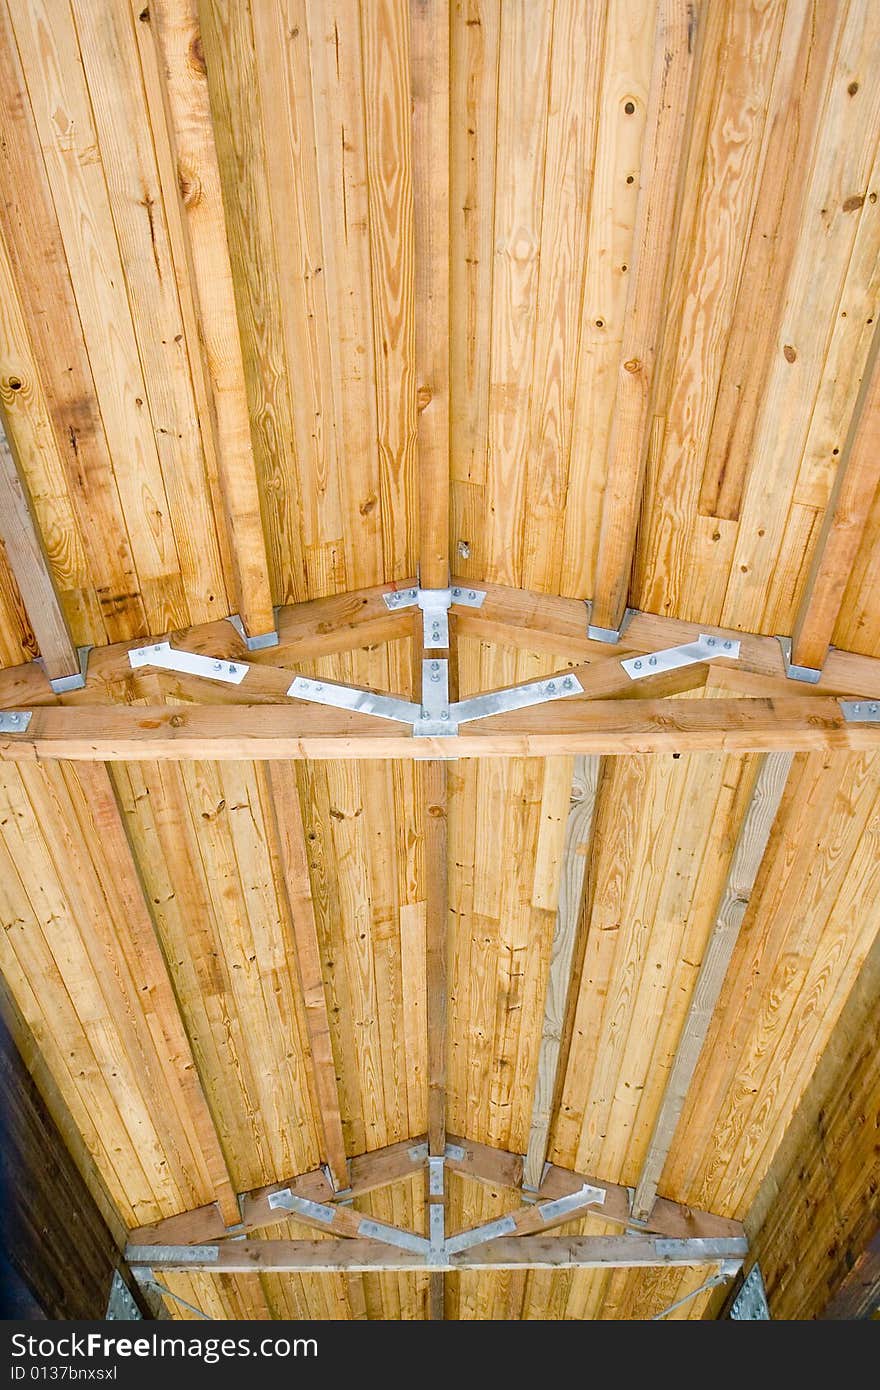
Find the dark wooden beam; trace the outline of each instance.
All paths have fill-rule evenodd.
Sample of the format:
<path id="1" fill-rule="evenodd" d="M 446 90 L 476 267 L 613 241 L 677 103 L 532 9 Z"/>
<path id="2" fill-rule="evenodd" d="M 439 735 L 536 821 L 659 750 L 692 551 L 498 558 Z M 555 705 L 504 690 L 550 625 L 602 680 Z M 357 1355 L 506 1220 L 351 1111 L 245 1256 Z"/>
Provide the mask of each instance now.
<path id="1" fill-rule="evenodd" d="M 0 1255 L 29 1293 L 32 1307 L 21 1301 L 8 1302 L 6 1285 L 0 1289 L 0 1316 L 39 1316 L 50 1319 L 104 1320 L 113 1276 L 117 1269 L 133 1292 L 137 1288 L 122 1260 L 121 1253 L 19 1053 L 5 1022 L 0 1018 L 0 1117 L 3 1121 L 0 1148 Z M 147 1305 L 137 1296 L 143 1316 L 151 1316 Z"/>

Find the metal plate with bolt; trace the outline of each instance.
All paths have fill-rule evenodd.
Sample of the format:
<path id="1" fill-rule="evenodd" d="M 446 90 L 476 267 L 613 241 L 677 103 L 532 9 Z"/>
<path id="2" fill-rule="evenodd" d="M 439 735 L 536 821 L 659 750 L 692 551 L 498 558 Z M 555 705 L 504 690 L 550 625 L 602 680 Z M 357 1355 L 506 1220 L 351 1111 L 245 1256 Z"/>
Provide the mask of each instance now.
<path id="1" fill-rule="evenodd" d="M 128 654 L 131 668 L 153 667 L 236 685 L 242 682 L 250 669 L 249 663 L 215 658 L 171 647 L 168 641 L 130 650 Z"/>
<path id="2" fill-rule="evenodd" d="M 12 710 L 0 712 L 0 733 L 25 733 L 31 721 L 32 711 L 18 711 Z"/>
<path id="3" fill-rule="evenodd" d="M 770 1320 L 770 1314 L 760 1267 L 755 1263 L 732 1302 L 729 1317 L 735 1320 Z"/>
<path id="4" fill-rule="evenodd" d="M 697 641 L 638 657 L 631 658 L 621 661 L 621 666 L 633 681 L 690 665 L 722 657 L 732 659 L 739 658 L 740 644 L 738 640 L 720 638 L 702 633 Z"/>

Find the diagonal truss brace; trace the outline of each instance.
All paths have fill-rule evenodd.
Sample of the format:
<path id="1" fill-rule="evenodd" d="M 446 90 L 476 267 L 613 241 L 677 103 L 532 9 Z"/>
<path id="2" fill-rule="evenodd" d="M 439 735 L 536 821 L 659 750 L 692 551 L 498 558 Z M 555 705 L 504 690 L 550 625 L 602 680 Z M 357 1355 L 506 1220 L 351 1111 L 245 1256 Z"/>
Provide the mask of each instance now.
<path id="1" fill-rule="evenodd" d="M 504 712 L 583 694 L 583 686 L 575 674 L 530 682 L 460 701 L 448 701 L 448 662 L 440 657 L 423 660 L 421 705 L 354 687 L 297 676 L 288 690 L 288 695 L 313 702 L 372 714 L 410 724 L 416 737 L 454 736 L 460 724 Z"/>

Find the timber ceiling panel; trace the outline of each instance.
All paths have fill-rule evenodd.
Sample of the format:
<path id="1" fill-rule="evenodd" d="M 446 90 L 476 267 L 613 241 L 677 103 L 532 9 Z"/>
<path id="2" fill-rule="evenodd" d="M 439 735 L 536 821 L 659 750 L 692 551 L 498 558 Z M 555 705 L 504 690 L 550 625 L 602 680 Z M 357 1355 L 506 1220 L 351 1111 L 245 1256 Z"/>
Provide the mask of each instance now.
<path id="1" fill-rule="evenodd" d="M 599 626 L 616 627 L 626 602 L 644 611 L 627 632 L 642 652 L 677 642 L 660 618 L 800 639 L 819 664 L 833 641 L 822 694 L 879 694 L 873 667 L 846 652 L 880 657 L 880 205 L 880 8 L 866 0 L 611 0 L 149 0 L 0 0 L 0 419 L 0 494 L 16 525 L 32 513 L 31 553 L 75 645 L 93 645 L 88 689 L 56 700 L 34 658 L 52 660 L 5 519 L 0 553 L 0 662 L 4 705 L 163 705 L 232 721 L 238 704 L 285 704 L 290 672 L 417 698 L 422 654 L 414 626 L 385 609 L 381 591 L 431 570 L 489 588 L 485 608 L 452 616 L 451 679 L 460 697 L 536 679 L 578 662 L 594 698 L 628 696 L 615 651 L 585 637 L 585 598 Z M 0 994 L 29 1064 L 98 1197 L 129 1229 L 216 1203 L 225 1223 L 237 1220 L 236 1194 L 430 1133 L 437 1090 L 453 1135 L 637 1187 L 729 891 L 746 913 L 658 1184 L 664 1197 L 736 1219 L 749 1215 L 878 933 L 880 754 L 800 752 L 778 775 L 767 850 L 745 887 L 730 879 L 765 759 L 709 752 L 574 756 L 566 738 L 551 758 L 356 759 L 356 736 L 327 761 L 42 762 L 4 733 L 0 763 Z M 457 1272 L 446 1277 L 446 1316 L 484 1318 L 646 1317 L 700 1286 L 704 1270 Z M 212 1316 L 421 1318 L 437 1297 L 436 1275 L 408 1273 L 167 1274 L 168 1287 Z M 246 687 L 130 669 L 124 642 L 160 634 L 231 661 L 246 650 L 224 618 L 239 611 L 250 635 L 280 626 L 280 647 L 255 653 Z M 801 696 L 802 724 L 820 747 L 829 714 L 784 677 L 773 641 L 728 671 L 733 694 Z M 726 692 L 717 664 L 658 692 L 681 703 L 634 714 L 627 747 L 658 726 L 674 750 L 676 716 Z M 515 1190 L 450 1175 L 448 1229 L 481 1224 L 519 1205 Z M 427 1207 L 421 1174 L 359 1195 L 353 1210 L 422 1231 Z M 430 1010 L 449 994 L 445 1064 L 429 1043 Z M 448 921 L 446 983 L 434 991 L 442 920 Z M 313 1239 L 314 1229 L 289 1220 L 266 1234 Z M 753 700 L 776 737 L 774 699 Z M 583 1217 L 566 1234 L 617 1230 Z M 430 891 L 446 867 L 448 913 Z M 702 1295 L 673 1316 L 698 1317 L 711 1303 Z M 79 752 L 103 738 L 95 713 Z M 429 855 L 448 829 L 445 866 Z"/>

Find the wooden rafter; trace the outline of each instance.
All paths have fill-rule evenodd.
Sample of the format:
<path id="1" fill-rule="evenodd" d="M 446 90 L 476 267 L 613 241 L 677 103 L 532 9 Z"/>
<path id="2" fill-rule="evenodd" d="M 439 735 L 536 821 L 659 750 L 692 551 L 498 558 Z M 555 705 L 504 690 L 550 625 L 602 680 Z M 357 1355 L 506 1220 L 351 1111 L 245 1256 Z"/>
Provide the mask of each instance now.
<path id="1" fill-rule="evenodd" d="M 702 7 L 677 0 L 659 0 L 653 65 L 648 101 L 646 146 L 642 155 L 643 181 L 640 191 L 635 231 L 635 253 L 624 327 L 599 536 L 599 545 L 591 622 L 596 626 L 618 631 L 627 602 L 650 432 L 650 411 L 655 372 L 666 313 L 665 298 L 687 145 L 686 132 L 698 62 Z"/>
<path id="2" fill-rule="evenodd" d="M 596 756 L 577 759 L 573 776 L 571 805 L 566 827 L 558 905 L 547 986 L 535 1090 L 527 1151 L 524 1164 L 523 1183 L 528 1188 L 536 1190 L 540 1187 L 546 1161 L 566 1005 L 568 998 L 577 929 L 582 907 L 584 882 L 598 789 L 600 760 Z"/>
<path id="3" fill-rule="evenodd" d="M 792 640 L 792 659 L 795 664 L 816 669 L 823 668 L 841 608 L 845 591 L 865 530 L 880 480 L 880 331 L 875 330 L 874 342 L 847 438 L 843 447 L 832 493 L 828 503 L 794 628 Z"/>
<path id="4" fill-rule="evenodd" d="M 5 431 L 0 421 L 0 540 L 16 582 L 48 676 L 53 679 L 78 673 L 77 653 L 56 594 L 50 570 Z"/>
<path id="5" fill-rule="evenodd" d="M 633 1212 L 643 1219 L 652 1209 L 661 1177 L 741 929 L 787 781 L 793 755 L 785 752 L 769 753 L 761 766 L 737 841 L 691 1001 L 634 1196 Z"/>
<path id="6" fill-rule="evenodd" d="M 288 762 L 269 764 L 268 773 L 287 899 L 296 948 L 296 955 L 310 1048 L 323 1151 L 335 1188 L 346 1189 L 349 1184 L 346 1153 L 321 956 L 310 881 L 306 838 L 294 768 Z"/>

